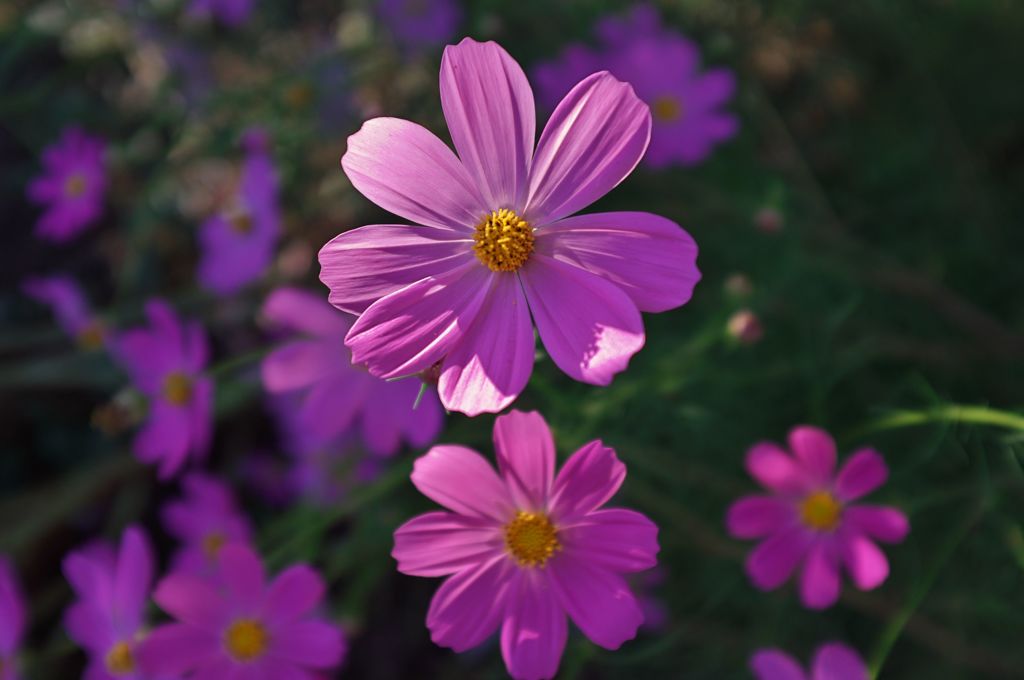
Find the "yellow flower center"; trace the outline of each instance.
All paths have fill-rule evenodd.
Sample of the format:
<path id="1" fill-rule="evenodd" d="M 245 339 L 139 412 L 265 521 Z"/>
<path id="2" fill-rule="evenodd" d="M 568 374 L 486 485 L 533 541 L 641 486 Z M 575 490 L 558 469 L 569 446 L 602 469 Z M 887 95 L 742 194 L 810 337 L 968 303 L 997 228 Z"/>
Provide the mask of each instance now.
<path id="1" fill-rule="evenodd" d="M 227 212 L 224 217 L 231 229 L 236 233 L 240 235 L 248 235 L 252 230 L 254 225 L 254 221 L 250 213 L 246 208 L 240 206 L 232 209 Z"/>
<path id="2" fill-rule="evenodd" d="M 830 531 L 838 525 L 842 511 L 842 505 L 833 495 L 825 491 L 818 491 L 807 496 L 800 505 L 800 513 L 802 521 L 810 528 L 821 531 Z"/>
<path id="3" fill-rule="evenodd" d="M 85 178 L 80 174 L 76 173 L 67 179 L 64 186 L 65 195 L 70 198 L 76 198 L 82 195 L 86 188 Z"/>
<path id="4" fill-rule="evenodd" d="M 519 217 L 513 210 L 503 209 L 490 212 L 476 228 L 474 236 L 474 250 L 478 259 L 494 272 L 512 272 L 518 270 L 528 259 L 534 248 L 534 237 L 533 230 L 528 222 Z"/>
<path id="5" fill-rule="evenodd" d="M 95 350 L 102 347 L 105 339 L 105 330 L 102 323 L 98 321 L 93 321 L 80 330 L 77 336 L 78 345 L 83 349 L 88 350 Z"/>
<path id="6" fill-rule="evenodd" d="M 227 542 L 226 536 L 219 532 L 212 532 L 204 537 L 202 543 L 202 548 L 205 555 L 211 560 L 215 560 L 223 547 Z"/>
<path id="7" fill-rule="evenodd" d="M 192 378 L 181 372 L 173 372 L 165 378 L 163 389 L 163 394 L 167 401 L 176 406 L 184 406 L 190 402 L 193 394 L 193 383 Z"/>
<path id="8" fill-rule="evenodd" d="M 108 672 L 114 675 L 122 675 L 130 673 L 135 670 L 135 663 L 131 648 L 128 643 L 124 641 L 120 641 L 113 646 L 105 657 L 105 662 Z"/>
<path id="9" fill-rule="evenodd" d="M 556 528 L 544 514 L 519 511 L 510 523 L 506 525 L 504 532 L 507 549 L 520 565 L 528 567 L 544 566 L 546 562 L 561 546 L 558 540 Z"/>
<path id="10" fill-rule="evenodd" d="M 265 653 L 269 645 L 269 636 L 265 628 L 259 622 L 248 619 L 240 619 L 231 624 L 225 635 L 225 644 L 228 651 L 235 660 L 245 662 L 255 660 Z"/>
<path id="11" fill-rule="evenodd" d="M 657 121 L 667 123 L 674 122 L 680 119 L 683 112 L 681 103 L 676 97 L 666 95 L 656 98 L 652 105 L 652 114 Z"/>

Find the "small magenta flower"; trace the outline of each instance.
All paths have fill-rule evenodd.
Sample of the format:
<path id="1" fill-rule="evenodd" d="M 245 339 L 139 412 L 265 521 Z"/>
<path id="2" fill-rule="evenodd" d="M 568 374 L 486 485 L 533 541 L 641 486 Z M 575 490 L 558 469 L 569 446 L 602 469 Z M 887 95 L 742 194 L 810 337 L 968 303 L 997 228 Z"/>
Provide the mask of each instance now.
<path id="1" fill-rule="evenodd" d="M 763 590 L 772 590 L 784 584 L 800 564 L 799 591 L 801 600 L 807 608 L 822 609 L 836 603 L 840 592 L 840 567 L 844 568 L 857 588 L 868 591 L 882 584 L 889 574 L 888 560 L 875 542 L 899 543 L 909 532 L 909 522 L 903 512 L 891 507 L 853 503 L 882 485 L 888 476 L 888 469 L 880 454 L 870 448 L 856 451 L 835 475 L 836 446 L 829 434 L 815 427 L 799 426 L 789 433 L 791 455 L 773 443 L 758 443 L 749 450 L 746 460 L 747 471 L 771 494 L 745 497 L 734 503 L 728 511 L 727 524 L 730 534 L 740 539 L 765 539 L 749 556 L 746 564 L 747 572 L 754 585 Z"/>
<path id="2" fill-rule="evenodd" d="M 39 237 L 55 242 L 67 242 L 97 221 L 102 214 L 107 183 L 105 163 L 106 144 L 102 139 L 87 134 L 77 128 L 69 128 L 64 131 L 58 141 L 45 149 L 42 156 L 43 174 L 34 179 L 28 187 L 28 196 L 33 202 L 47 207 L 36 225 L 36 233 Z"/>
<path id="3" fill-rule="evenodd" d="M 137 389 L 149 398 L 149 418 L 133 442 L 133 451 L 142 462 L 160 465 L 158 471 L 161 478 L 171 477 L 182 467 L 190 455 L 197 459 L 204 457 L 209 446 L 212 424 L 213 380 L 201 374 L 208 361 L 208 341 L 205 331 L 198 322 L 181 322 L 167 303 L 154 299 L 145 306 L 150 326 L 124 331 L 116 341 L 115 354 L 131 377 Z"/>
<path id="4" fill-rule="evenodd" d="M 642 157 L 650 137 L 650 111 L 628 85 L 601 71 L 584 79 L 558 105 L 534 149 L 535 125 L 533 93 L 522 69 L 499 45 L 466 40 L 445 49 L 440 78 L 441 102 L 459 157 L 427 129 L 403 119 L 370 119 L 350 140 L 341 164 L 355 188 L 374 203 L 419 225 L 369 225 L 339 235 L 320 250 L 321 279 L 331 290 L 330 303 L 359 317 L 345 338 L 355 363 L 366 364 L 371 374 L 390 379 L 438 369 L 440 399 L 446 408 L 472 415 L 503 410 L 524 388 L 532 372 L 535 352 L 534 324 L 551 359 L 565 373 L 582 382 L 607 386 L 645 340 L 640 311 L 660 312 L 686 304 L 700 276 L 696 266 L 697 247 L 689 235 L 671 220 L 645 212 L 617 212 L 569 216 L 600 198 L 628 176 Z"/>
<path id="5" fill-rule="evenodd" d="M 225 206 L 202 225 L 199 232 L 202 249 L 202 256 L 198 266 L 198 278 L 204 287 L 221 295 L 229 295 L 261 277 L 272 261 L 280 233 L 280 222 L 277 173 L 268 151 L 268 140 L 262 132 L 251 129 L 242 140 L 246 151 L 237 188 Z"/>
<path id="6" fill-rule="evenodd" d="M 251 14 L 254 4 L 254 0 L 192 0 L 188 9 L 188 13 L 194 16 L 211 17 L 228 27 L 237 27 L 246 22 Z"/>
<path id="7" fill-rule="evenodd" d="M 293 565 L 266 585 L 263 566 L 258 556 L 247 547 L 230 545 L 223 548 L 221 559 L 224 588 L 219 589 L 200 577 L 183 573 L 173 573 L 161 580 L 154 594 L 156 604 L 178 621 L 155 629 L 140 650 L 141 665 L 150 672 L 194 678 L 222 678 L 234 680 L 259 680 L 309 677 L 315 671 L 333 668 L 341 662 L 346 647 L 339 628 L 313 613 L 323 599 L 325 586 L 317 572 L 305 565 Z"/>
<path id="8" fill-rule="evenodd" d="M 77 598 L 66 613 L 65 624 L 70 638 L 88 651 L 89 661 L 84 677 L 94 680 L 147 680 L 150 676 L 141 673 L 137 661 L 138 646 L 145 633 L 145 615 L 154 573 L 154 560 L 151 547 L 145 534 L 139 527 L 130 527 L 124 531 L 117 554 L 108 543 L 69 553 L 63 563 L 63 571 Z"/>
<path id="9" fill-rule="evenodd" d="M 402 47 L 420 50 L 444 44 L 454 36 L 462 18 L 462 12 L 457 0 L 380 0 L 378 4 L 379 15 Z"/>
<path id="10" fill-rule="evenodd" d="M 221 481 L 203 474 L 191 473 L 180 481 L 185 497 L 167 503 L 161 510 L 161 522 L 168 533 L 179 541 L 180 545 L 172 560 L 173 571 L 214 578 L 219 574 L 219 558 L 222 547 L 229 544 L 247 545 L 251 542 L 252 530 L 248 519 L 239 509 L 231 489 Z"/>
<path id="11" fill-rule="evenodd" d="M 265 357 L 262 366 L 263 384 L 270 393 L 298 393 L 304 395 L 298 416 L 301 426 L 308 431 L 314 447 L 330 442 L 346 430 L 358 428 L 363 443 L 370 452 L 384 457 L 396 453 L 404 442 L 414 447 L 423 447 L 434 440 L 443 425 L 443 413 L 435 393 L 429 392 L 416 404 L 422 381 L 412 379 L 389 382 L 372 376 L 364 369 L 352 365 L 351 356 L 343 341 L 351 326 L 350 317 L 340 313 L 319 296 L 296 288 L 281 288 L 271 294 L 263 305 L 262 316 L 271 324 L 297 335 Z"/>
<path id="12" fill-rule="evenodd" d="M 514 411 L 495 420 L 494 439 L 500 475 L 476 452 L 458 445 L 437 445 L 416 461 L 411 479 L 419 491 L 451 512 L 431 512 L 414 518 L 396 530 L 393 554 L 402 573 L 427 577 L 448 576 L 434 596 L 426 619 L 434 643 L 462 652 L 480 644 L 500 626 L 502 654 L 510 675 L 519 680 L 550 678 L 556 674 L 567 637 L 567 614 L 590 640 L 604 648 L 615 649 L 635 635 L 644 617 L 622 574 L 646 570 L 656 565 L 657 527 L 642 514 L 627 509 L 601 508 L 621 486 L 627 472 L 614 451 L 595 440 L 573 453 L 556 477 L 554 443 L 549 428 L 540 414 Z"/>
<path id="13" fill-rule="evenodd" d="M 865 664 L 856 651 L 841 643 L 829 643 L 818 648 L 812 661 L 810 672 L 806 673 L 797 661 L 791 656 L 780 650 L 772 648 L 759 650 L 750 658 L 750 668 L 757 680 L 869 680 L 870 676 Z"/>
<path id="14" fill-rule="evenodd" d="M 23 282 L 23 289 L 26 294 L 35 300 L 51 307 L 59 325 L 83 350 L 95 350 L 104 346 L 108 338 L 108 331 L 102 320 L 92 312 L 79 285 L 68 276 L 53 276 L 51 277 L 32 277 Z"/>
<path id="15" fill-rule="evenodd" d="M 5 556 L 0 556 L 0 680 L 20 680 L 21 676 L 18 670 L 17 656 L 25 630 L 26 620 L 26 608 L 24 598 L 14 568 Z"/>

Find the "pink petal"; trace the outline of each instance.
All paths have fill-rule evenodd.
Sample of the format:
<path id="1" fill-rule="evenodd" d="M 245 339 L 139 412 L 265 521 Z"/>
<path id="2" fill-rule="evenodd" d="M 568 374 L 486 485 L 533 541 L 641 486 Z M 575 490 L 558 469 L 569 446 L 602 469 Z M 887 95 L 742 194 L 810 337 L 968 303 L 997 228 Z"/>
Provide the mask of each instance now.
<path id="1" fill-rule="evenodd" d="M 630 174 L 642 157 L 650 140 L 651 118 L 649 109 L 635 94 L 631 86 L 617 80 L 605 71 L 589 76 L 574 87 L 556 107 L 539 140 L 530 175 L 530 191 L 525 218 L 537 228 L 578 211 L 602 197 Z"/>
<path id="2" fill-rule="evenodd" d="M 443 110 L 454 145 L 464 166 L 476 180 L 482 197 L 489 209 L 508 207 L 519 208 L 523 206 L 528 186 L 528 177 L 536 131 L 535 108 L 532 90 L 522 68 L 504 49 L 494 42 L 480 43 L 466 37 L 458 45 L 445 47 L 440 74 L 440 93 Z"/>
<path id="3" fill-rule="evenodd" d="M 274 630 L 272 636 L 272 645 L 269 653 L 276 658 L 284 659 L 305 667 L 320 668 L 328 668 L 338 665 L 341 661 L 345 651 L 344 639 L 339 628 L 325 621 L 309 620 L 291 623 L 279 629 Z"/>
<path id="4" fill-rule="evenodd" d="M 642 319 L 636 306 L 621 289 L 596 275 L 572 265 L 534 253 L 520 274 L 532 314 L 545 348 L 557 366 L 571 377 L 579 381 L 597 385 L 608 385 L 616 374 L 624 370 L 633 354 L 640 350 L 645 340 Z"/>
<path id="5" fill-rule="evenodd" d="M 445 512 L 431 512 L 413 518 L 397 529 L 394 535 L 395 544 L 391 554 L 398 563 L 398 570 L 404 574 L 427 577 L 444 576 L 471 568 L 477 564 L 489 561 L 503 551 L 504 541 L 500 525 L 490 519 L 463 516 Z"/>
<path id="6" fill-rule="evenodd" d="M 837 602 L 840 592 L 839 565 L 837 557 L 828 541 L 820 540 L 812 545 L 808 552 L 801 572 L 799 584 L 800 598 L 805 607 L 812 609 L 826 609 Z"/>
<path id="7" fill-rule="evenodd" d="M 481 643 L 497 629 L 504 611 L 513 563 L 503 555 L 490 561 L 455 574 L 447 579 L 438 589 L 431 601 L 426 621 L 434 643 L 461 653 Z"/>
<path id="8" fill-rule="evenodd" d="M 438 445 L 416 460 L 411 477 L 412 482 L 421 493 L 457 514 L 480 518 L 489 518 L 503 524 L 507 522 L 515 512 L 505 485 L 485 459 L 476 452 L 464 447 L 455 445 Z"/>
<path id="9" fill-rule="evenodd" d="M 224 547 L 221 551 L 219 557 L 221 574 L 234 603 L 247 607 L 253 607 L 263 599 L 265 579 L 264 569 L 259 557 L 249 547 L 239 544 L 232 544 Z"/>
<path id="10" fill-rule="evenodd" d="M 897 543 L 902 541 L 908 533 L 910 528 L 906 515 L 900 511 L 891 507 L 867 505 L 855 505 L 844 509 L 843 520 L 845 524 L 858 533 L 862 533 L 878 541 L 889 543 Z"/>
<path id="11" fill-rule="evenodd" d="M 262 360 L 261 369 L 263 384 L 268 392 L 283 392 L 308 387 L 322 378 L 339 364 L 348 363 L 349 359 L 340 339 L 333 340 L 297 340 L 289 342 L 275 349 Z"/>
<path id="12" fill-rule="evenodd" d="M 334 438 L 351 425 L 359 410 L 363 406 L 368 387 L 363 375 L 356 374 L 362 369 L 350 367 L 347 369 L 328 376 L 313 386 L 304 399 L 299 414 L 299 423 L 320 442 L 326 442 Z M 339 346 L 339 352 L 345 351 Z"/>
<path id="13" fill-rule="evenodd" d="M 210 352 L 209 339 L 203 326 L 197 322 L 191 322 L 186 325 L 183 332 L 183 350 L 185 368 L 194 373 L 202 372 L 208 362 Z"/>
<path id="14" fill-rule="evenodd" d="M 217 634 L 182 624 L 168 624 L 156 628 L 137 648 L 139 664 L 143 671 L 153 677 L 177 677 L 193 669 L 215 663 L 215 659 L 224 656 L 219 644 Z"/>
<path id="15" fill-rule="evenodd" d="M 377 118 L 365 122 L 360 130 L 348 138 L 348 148 L 341 162 L 344 171 L 356 189 L 371 201 L 382 208 L 416 223 L 444 229 L 465 230 L 475 227 L 490 208 L 480 196 L 472 177 L 455 155 L 442 141 L 424 127 L 408 121 L 394 118 Z"/>
<path id="16" fill-rule="evenodd" d="M 554 476 L 555 458 L 555 446 L 551 432 L 543 417 L 537 412 L 512 411 L 495 419 L 493 437 L 499 470 L 518 508 L 534 510 L 545 510 Z"/>
<path id="17" fill-rule="evenodd" d="M 836 495 L 844 501 L 855 500 L 875 490 L 885 482 L 888 476 L 888 468 L 882 456 L 876 451 L 872 449 L 861 449 L 851 455 L 841 468 L 835 484 Z"/>
<path id="18" fill-rule="evenodd" d="M 840 546 L 842 561 L 854 584 L 861 590 L 871 590 L 881 585 L 889 575 L 889 566 L 887 558 L 877 545 L 865 536 L 855 534 L 844 538 Z"/>
<path id="19" fill-rule="evenodd" d="M 473 418 L 483 412 L 498 412 L 510 404 L 524 389 L 532 371 L 536 345 L 528 306 L 517 277 L 507 273 L 498 273 L 491 278 L 491 287 L 479 314 L 445 358 L 438 388 L 441 401 L 448 410 L 461 412 Z"/>
<path id="20" fill-rule="evenodd" d="M 165 611 L 176 619 L 191 626 L 217 633 L 226 621 L 227 613 L 224 608 L 223 601 L 217 590 L 206 580 L 194 575 L 183 573 L 171 573 L 159 582 L 153 594 L 153 600 Z"/>
<path id="21" fill-rule="evenodd" d="M 801 495 L 811 490 L 815 486 L 808 481 L 804 471 L 790 455 L 773 443 L 761 442 L 751 447 L 746 456 L 745 462 L 748 473 L 766 489 L 785 496 Z"/>
<path id="22" fill-rule="evenodd" d="M 128 630 L 134 630 L 141 624 L 149 594 L 154 567 L 152 549 L 144 532 L 138 526 L 130 526 L 125 531 L 122 537 L 114 580 L 113 609 L 116 624 Z"/>
<path id="23" fill-rule="evenodd" d="M 374 303 L 359 318 L 344 341 L 352 350 L 353 364 L 367 363 L 370 373 L 381 378 L 400 377 L 423 371 L 445 356 L 465 334 L 486 299 L 492 273 L 476 261 L 438 276 L 424 279 L 392 293 Z"/>
<path id="24" fill-rule="evenodd" d="M 819 487 L 828 485 L 832 480 L 836 463 L 836 449 L 834 439 L 826 432 L 818 428 L 809 426 L 798 426 L 791 431 L 788 439 L 790 447 L 797 461 L 801 464 L 808 479 Z"/>
<path id="25" fill-rule="evenodd" d="M 567 555 L 576 560 L 619 573 L 642 571 L 656 566 L 659 547 L 657 539 L 658 529 L 654 523 L 641 513 L 626 509 L 613 508 L 594 511 L 569 527 L 559 529 L 559 538 Z"/>
<path id="26" fill-rule="evenodd" d="M 793 657 L 777 649 L 763 649 L 757 651 L 751 658 L 749 664 L 751 670 L 757 680 L 808 680 L 804 671 Z"/>
<path id="27" fill-rule="evenodd" d="M 761 538 L 776 532 L 794 521 L 795 515 L 792 504 L 770 496 L 748 496 L 737 501 L 728 510 L 726 521 L 728 531 L 734 538 L 745 539 Z"/>
<path id="28" fill-rule="evenodd" d="M 101 607 L 98 601 L 79 599 L 69 606 L 64 616 L 64 625 L 68 635 L 75 643 L 89 650 L 105 650 L 113 641 L 114 633 L 110 615 L 105 606 Z M 3 651 L 5 656 L 16 651 L 20 640 L 14 639 L 7 634 Z"/>
<path id="29" fill-rule="evenodd" d="M 641 610 L 623 578 L 613 572 L 561 556 L 550 561 L 547 566 L 555 592 L 561 605 L 584 634 L 594 643 L 607 649 L 618 649 L 624 642 L 634 638 L 643 618 Z"/>
<path id="30" fill-rule="evenodd" d="M 133 442 L 133 450 L 137 458 L 145 463 L 153 464 L 160 463 L 159 476 L 165 479 L 173 475 L 184 463 L 187 457 L 190 431 L 190 424 L 187 410 L 169 405 L 161 401 L 156 401 L 148 420 L 137 434 Z"/>
<path id="31" fill-rule="evenodd" d="M 613 449 L 606 447 L 599 441 L 594 441 L 583 446 L 571 456 L 556 477 L 549 503 L 550 512 L 557 522 L 568 522 L 594 511 L 608 501 L 617 491 L 625 479 L 626 473 L 625 465 L 619 461 Z"/>
<path id="32" fill-rule="evenodd" d="M 211 378 L 198 378 L 194 384 L 192 402 L 189 407 L 189 423 L 191 443 L 190 450 L 194 459 L 201 460 L 208 452 L 212 433 L 214 384 Z"/>
<path id="33" fill-rule="evenodd" d="M 692 237 L 674 222 L 658 215 L 641 212 L 612 212 L 569 217 L 544 227 L 537 232 L 537 252 L 568 262 L 600 276 L 623 290 L 640 310 L 646 312 L 660 312 L 680 306 L 688 302 L 701 275 L 696 265 L 698 249 Z"/>
<path id="34" fill-rule="evenodd" d="M 812 539 L 809 533 L 798 527 L 793 527 L 774 534 L 760 544 L 751 552 L 746 561 L 746 570 L 753 584 L 761 590 L 771 590 L 779 587 L 788 580 L 809 549 Z"/>
<path id="35" fill-rule="evenodd" d="M 848 646 L 838 643 L 830 643 L 819 648 L 812 662 L 812 680 L 868 680 L 870 676 L 867 668 L 860 656 Z"/>
<path id="36" fill-rule="evenodd" d="M 263 605 L 264 616 L 276 621 L 293 621 L 309 612 L 320 603 L 325 593 L 325 585 L 319 574 L 308 565 L 298 564 L 290 567 L 277 576 L 269 587 Z"/>
<path id="37" fill-rule="evenodd" d="M 347 332 L 351 324 L 349 318 L 339 313 L 324 301 L 322 292 L 315 293 L 294 287 L 283 287 L 274 291 L 269 295 L 260 311 L 260 316 L 272 326 L 320 337 L 343 337 Z"/>
<path id="38" fill-rule="evenodd" d="M 320 279 L 330 290 L 329 303 L 344 311 L 360 315 L 375 301 L 405 286 L 429 276 L 438 276 L 463 264 L 475 257 L 472 251 L 473 240 L 469 234 L 431 227 L 399 225 L 370 225 L 342 233 L 327 243 L 318 254 L 321 267 Z"/>
<path id="39" fill-rule="evenodd" d="M 559 605 L 549 579 L 541 577 L 533 571 L 521 570 L 513 580 L 509 601 L 508 611 L 501 630 L 501 641 L 502 655 L 509 673 L 516 680 L 542 680 L 552 678 L 556 675 L 565 646 L 568 629 L 566 615 Z"/>

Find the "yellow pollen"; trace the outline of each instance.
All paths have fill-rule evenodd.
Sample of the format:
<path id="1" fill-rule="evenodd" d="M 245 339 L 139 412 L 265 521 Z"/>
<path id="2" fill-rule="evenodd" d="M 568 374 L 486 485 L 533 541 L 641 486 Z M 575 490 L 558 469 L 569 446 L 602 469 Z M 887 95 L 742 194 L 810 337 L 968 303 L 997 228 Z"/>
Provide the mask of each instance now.
<path id="1" fill-rule="evenodd" d="M 128 643 L 124 641 L 120 641 L 113 646 L 105 657 L 105 662 L 107 670 L 113 675 L 122 675 L 130 673 L 135 670 L 135 663 L 131 648 Z"/>
<path id="2" fill-rule="evenodd" d="M 95 350 L 102 347 L 105 339 L 105 330 L 102 323 L 98 321 L 92 321 L 78 332 L 77 339 L 78 344 L 82 349 L 89 350 Z"/>
<path id="3" fill-rule="evenodd" d="M 84 192 L 86 188 L 85 178 L 80 174 L 74 174 L 67 179 L 64 186 L 65 195 L 71 198 L 75 198 L 81 196 Z"/>
<path id="4" fill-rule="evenodd" d="M 224 216 L 231 229 L 238 234 L 243 235 L 247 235 L 252 231 L 254 224 L 251 214 L 244 208 L 239 207 L 230 211 Z"/>
<path id="5" fill-rule="evenodd" d="M 220 551 L 227 542 L 226 538 L 221 532 L 214 532 L 204 536 L 202 543 L 202 548 L 205 555 L 211 560 L 215 560 L 218 556 Z"/>
<path id="6" fill-rule="evenodd" d="M 225 635 L 225 646 L 232 657 L 238 661 L 245 662 L 255 660 L 265 653 L 269 645 L 269 636 L 265 628 L 259 622 L 248 619 L 240 619 L 231 624 Z"/>
<path id="7" fill-rule="evenodd" d="M 181 372 L 174 372 L 166 376 L 163 387 L 163 394 L 167 401 L 176 406 L 183 406 L 187 404 L 191 401 L 193 392 L 193 382 L 190 377 Z"/>
<path id="8" fill-rule="evenodd" d="M 666 95 L 657 98 L 653 103 L 652 108 L 652 114 L 657 121 L 667 123 L 674 122 L 681 118 L 683 112 L 681 104 L 676 97 Z"/>
<path id="9" fill-rule="evenodd" d="M 534 233 L 529 223 L 519 217 L 513 210 L 503 209 L 490 212 L 476 228 L 474 239 L 474 250 L 478 259 L 494 272 L 512 272 L 519 269 L 528 259 L 534 248 Z"/>
<path id="10" fill-rule="evenodd" d="M 504 532 L 507 549 L 520 565 L 526 567 L 545 566 L 546 562 L 561 546 L 558 540 L 556 528 L 544 514 L 519 511 L 510 523 L 506 525 Z"/>
<path id="11" fill-rule="evenodd" d="M 800 514 L 803 521 L 808 527 L 821 531 L 831 531 L 838 525 L 842 510 L 842 505 L 833 495 L 825 491 L 818 491 L 807 496 L 800 505 Z"/>

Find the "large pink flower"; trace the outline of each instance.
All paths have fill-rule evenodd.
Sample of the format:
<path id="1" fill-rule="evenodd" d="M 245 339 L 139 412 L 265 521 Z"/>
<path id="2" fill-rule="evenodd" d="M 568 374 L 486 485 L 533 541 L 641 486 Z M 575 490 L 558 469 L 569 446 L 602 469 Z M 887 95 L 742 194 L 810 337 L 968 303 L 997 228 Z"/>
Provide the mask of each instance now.
<path id="1" fill-rule="evenodd" d="M 854 453 L 836 474 L 836 445 L 828 433 L 814 427 L 802 426 L 793 429 L 788 436 L 792 456 L 774 443 L 761 442 L 749 450 L 746 461 L 748 471 L 770 494 L 745 497 L 733 504 L 728 511 L 727 526 L 734 538 L 765 539 L 750 555 L 747 561 L 747 572 L 755 586 L 767 591 L 784 584 L 802 563 L 799 585 L 800 598 L 805 606 L 815 609 L 827 608 L 837 601 L 840 591 L 840 568 L 844 567 L 856 587 L 863 590 L 873 589 L 884 582 L 889 572 L 888 560 L 875 542 L 897 543 L 903 540 L 910 527 L 903 512 L 891 507 L 853 503 L 882 485 L 888 476 L 888 469 L 880 454 L 869 448 Z"/>
<path id="2" fill-rule="evenodd" d="M 789 654 L 773 648 L 758 650 L 750 660 L 750 667 L 757 680 L 868 680 L 870 676 L 866 666 L 855 650 L 841 643 L 829 643 L 818 648 L 812 661 L 809 673 L 805 673 L 798 662 Z"/>
<path id="3" fill-rule="evenodd" d="M 590 442 L 571 456 L 556 477 L 554 441 L 541 415 L 514 411 L 495 420 L 494 435 L 500 477 L 477 452 L 457 445 L 437 445 L 415 462 L 412 480 L 417 489 L 452 512 L 432 512 L 414 518 L 395 531 L 394 556 L 402 573 L 428 577 L 449 576 L 433 597 L 426 620 L 434 642 L 461 652 L 480 644 L 500 626 L 503 658 L 512 677 L 522 680 L 549 678 L 556 674 L 567 636 L 567 614 L 594 643 L 611 650 L 634 637 L 644 615 L 621 574 L 649 569 L 656 565 L 657 527 L 642 514 L 627 509 L 600 509 L 615 493 L 625 479 L 625 467 L 601 441 Z"/>
<path id="4" fill-rule="evenodd" d="M 697 248 L 691 237 L 671 220 L 642 211 L 569 216 L 597 200 L 628 176 L 645 153 L 651 134 L 651 112 L 628 85 L 601 71 L 584 79 L 559 103 L 534 149 L 536 123 L 532 90 L 521 68 L 498 44 L 466 40 L 445 49 L 440 76 L 441 102 L 458 157 L 432 133 L 412 122 L 391 118 L 370 119 L 350 140 L 341 164 L 355 187 L 377 205 L 419 225 L 370 225 L 341 234 L 320 251 L 321 275 L 335 307 L 361 316 L 345 338 L 356 363 L 366 363 L 373 375 L 389 378 L 417 373 L 437 365 L 440 369 L 439 394 L 445 407 L 471 415 L 502 410 L 523 390 L 533 369 L 535 326 L 553 362 L 574 379 L 606 386 L 645 342 L 640 311 L 659 312 L 687 303 L 700 276 L 695 264 Z"/>

